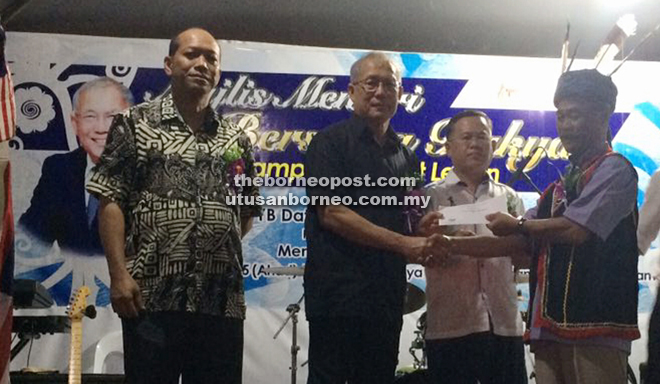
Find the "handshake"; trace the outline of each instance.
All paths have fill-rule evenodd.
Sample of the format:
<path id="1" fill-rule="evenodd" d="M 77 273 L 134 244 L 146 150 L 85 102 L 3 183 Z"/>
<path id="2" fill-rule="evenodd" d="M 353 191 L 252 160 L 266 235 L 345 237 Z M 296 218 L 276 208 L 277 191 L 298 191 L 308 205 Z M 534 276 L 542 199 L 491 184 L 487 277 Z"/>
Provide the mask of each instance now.
<path id="1" fill-rule="evenodd" d="M 427 214 L 422 218 L 416 232 L 416 236 L 406 237 L 401 252 L 409 263 L 418 264 L 428 267 L 444 266 L 452 255 L 472 255 L 475 250 L 481 247 L 483 236 L 477 237 L 475 233 L 469 230 L 461 229 L 449 232 L 449 227 L 439 225 L 439 221 L 443 216 L 441 212 L 437 211 Z M 499 212 L 485 216 L 489 222 L 487 226 L 495 236 L 505 236 L 518 233 L 518 219 L 506 213 Z M 487 251 L 480 249 L 479 254 L 487 253 Z M 470 237 L 474 240 L 465 239 Z"/>

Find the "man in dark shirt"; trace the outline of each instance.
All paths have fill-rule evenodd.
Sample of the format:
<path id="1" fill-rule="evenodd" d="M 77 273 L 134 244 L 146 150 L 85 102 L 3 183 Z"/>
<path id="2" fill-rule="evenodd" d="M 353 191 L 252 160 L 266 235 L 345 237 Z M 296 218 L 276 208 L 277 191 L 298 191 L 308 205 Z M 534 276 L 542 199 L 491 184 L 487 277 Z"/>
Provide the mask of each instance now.
<path id="1" fill-rule="evenodd" d="M 378 205 L 310 205 L 307 210 L 305 227 L 308 246 L 308 255 L 305 273 L 306 312 L 310 327 L 309 368 L 308 384 L 327 383 L 371 383 L 386 384 L 393 381 L 398 357 L 399 334 L 401 329 L 405 288 L 405 267 L 407 262 L 418 262 L 426 244 L 426 239 L 404 236 L 404 219 L 401 207 Z M 354 106 L 354 114 L 351 118 L 324 129 L 314 137 L 307 152 L 305 168 L 307 178 L 338 177 L 363 178 L 367 175 L 372 182 L 382 177 L 411 177 L 420 170 L 415 154 L 403 145 L 390 125 L 402 92 L 400 69 L 383 53 L 370 53 L 352 65 L 348 91 Z M 310 198 L 323 196 L 352 198 L 353 202 L 364 196 L 395 196 L 400 199 L 406 191 L 400 187 L 368 187 L 364 185 L 333 189 L 308 187 L 307 192 Z"/>

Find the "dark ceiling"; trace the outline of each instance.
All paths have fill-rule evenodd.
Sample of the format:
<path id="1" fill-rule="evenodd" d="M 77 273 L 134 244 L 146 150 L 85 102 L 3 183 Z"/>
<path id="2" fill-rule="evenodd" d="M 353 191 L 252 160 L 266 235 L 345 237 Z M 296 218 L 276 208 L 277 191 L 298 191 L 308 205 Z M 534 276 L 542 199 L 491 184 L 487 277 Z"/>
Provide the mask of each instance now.
<path id="1" fill-rule="evenodd" d="M 0 8 L 26 3 L 14 16 L 3 15 L 8 31 L 21 31 L 125 37 L 169 38 L 188 26 L 200 26 L 209 30 L 219 39 L 267 42 L 302 45 L 424 52 L 544 57 L 558 57 L 567 22 L 571 21 L 571 39 L 573 46 L 580 39 L 579 58 L 591 58 L 606 35 L 620 16 L 626 13 L 634 13 L 639 23 L 638 34 L 627 41 L 625 49 L 629 50 L 649 31 L 660 22 L 660 0 L 654 0 L 428 0 L 246 0 L 240 1 L 174 0 L 0 0 Z M 660 61 L 660 32 L 635 52 L 634 60 Z"/>

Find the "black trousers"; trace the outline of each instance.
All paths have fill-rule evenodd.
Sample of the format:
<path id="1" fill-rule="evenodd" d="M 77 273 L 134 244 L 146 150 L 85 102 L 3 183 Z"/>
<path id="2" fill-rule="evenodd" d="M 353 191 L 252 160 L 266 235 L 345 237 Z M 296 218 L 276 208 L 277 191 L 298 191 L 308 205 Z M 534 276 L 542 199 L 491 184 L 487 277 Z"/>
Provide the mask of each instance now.
<path id="1" fill-rule="evenodd" d="M 389 384 L 394 381 L 398 355 L 399 340 L 402 324 L 402 316 L 394 318 L 370 318 L 344 317 L 312 318 L 308 319 L 310 335 L 309 350 L 309 374 L 307 384 Z"/>
<path id="2" fill-rule="evenodd" d="M 655 305 L 650 320 L 648 334 L 648 352 L 646 376 L 644 384 L 660 384 L 660 300 L 656 300 Z"/>
<path id="3" fill-rule="evenodd" d="M 180 375 L 184 384 L 205 383 L 240 384 L 242 380 L 243 334 L 243 320 L 180 312 L 159 312 L 142 314 L 139 318 L 122 320 L 124 349 L 124 359 L 126 382 L 132 384 L 178 384 Z"/>
<path id="4" fill-rule="evenodd" d="M 454 384 L 474 384 L 478 382 L 482 384 L 527 384 L 526 370 L 522 337 L 505 337 L 496 335 L 491 332 L 483 332 L 468 335 L 463 337 L 449 339 L 431 340 L 426 340 L 426 348 L 428 363 L 428 369 L 433 383 Z"/>

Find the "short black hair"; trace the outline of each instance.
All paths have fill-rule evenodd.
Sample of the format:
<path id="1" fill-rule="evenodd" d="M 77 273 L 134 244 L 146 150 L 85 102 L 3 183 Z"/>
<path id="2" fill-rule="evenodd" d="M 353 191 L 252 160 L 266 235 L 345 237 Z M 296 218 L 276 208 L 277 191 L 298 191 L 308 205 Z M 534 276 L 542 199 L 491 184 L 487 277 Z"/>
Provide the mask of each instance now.
<path id="1" fill-rule="evenodd" d="M 178 49 L 180 44 L 179 41 L 179 37 L 180 33 L 178 34 L 170 40 L 168 55 L 170 57 L 174 55 Z"/>
<path id="2" fill-rule="evenodd" d="M 460 112 L 453 116 L 447 124 L 443 131 L 445 138 L 449 138 L 452 132 L 454 127 L 458 121 L 464 118 L 471 117 L 480 117 L 486 119 L 488 126 L 492 133 L 493 124 L 490 118 L 485 112 L 477 110 L 467 110 Z"/>
<path id="3" fill-rule="evenodd" d="M 207 33 L 212 36 L 210 32 L 207 30 L 203 28 L 199 27 L 190 27 L 176 34 L 170 41 L 169 45 L 168 56 L 172 56 L 176 53 L 180 46 L 180 42 L 179 38 L 183 33 L 194 29 L 203 31 Z M 213 37 L 217 44 L 220 49 L 220 46 L 215 38 L 216 37 Z"/>

